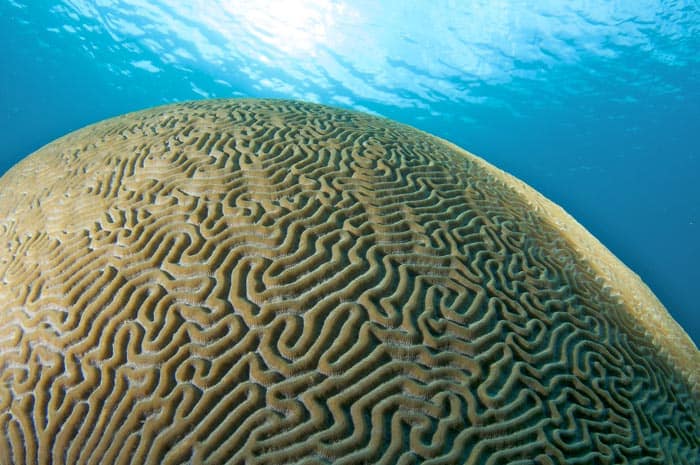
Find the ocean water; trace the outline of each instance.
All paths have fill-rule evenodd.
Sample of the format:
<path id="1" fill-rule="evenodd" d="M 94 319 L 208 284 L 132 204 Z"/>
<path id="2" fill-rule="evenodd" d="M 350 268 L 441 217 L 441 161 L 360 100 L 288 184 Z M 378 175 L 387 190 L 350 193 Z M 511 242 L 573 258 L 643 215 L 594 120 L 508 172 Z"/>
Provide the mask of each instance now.
<path id="1" fill-rule="evenodd" d="M 641 276 L 697 344 L 700 338 L 700 11 L 699 1 L 628 0 L 542 1 L 317 1 L 41 0 L 0 0 L 0 141 L 0 174 L 31 152 L 59 136 L 93 122 L 130 111 L 177 101 L 215 97 L 279 97 L 300 99 L 380 114 L 446 138 L 522 179 L 568 211 L 631 268 Z"/>

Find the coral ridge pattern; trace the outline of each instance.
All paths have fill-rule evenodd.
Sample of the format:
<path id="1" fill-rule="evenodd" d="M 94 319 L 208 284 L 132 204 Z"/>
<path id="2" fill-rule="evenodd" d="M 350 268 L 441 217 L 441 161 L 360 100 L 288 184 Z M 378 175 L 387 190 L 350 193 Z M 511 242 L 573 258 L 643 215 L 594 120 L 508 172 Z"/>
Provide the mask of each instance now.
<path id="1" fill-rule="evenodd" d="M 0 464 L 531 464 L 697 464 L 700 456 L 699 351 L 641 281 L 563 211 L 520 182 L 448 142 L 383 118 L 301 102 L 239 99 L 175 104 L 117 117 L 69 134 L 26 158 L 0 179 Z"/>

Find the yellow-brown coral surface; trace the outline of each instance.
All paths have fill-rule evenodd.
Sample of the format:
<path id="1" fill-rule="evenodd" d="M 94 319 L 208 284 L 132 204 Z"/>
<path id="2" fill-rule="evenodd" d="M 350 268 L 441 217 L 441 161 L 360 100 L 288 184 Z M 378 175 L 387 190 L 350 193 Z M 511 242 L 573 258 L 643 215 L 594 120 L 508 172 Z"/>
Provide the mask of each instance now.
<path id="1" fill-rule="evenodd" d="M 695 347 L 645 285 L 567 214 L 522 183 L 445 141 L 381 118 L 300 102 L 257 100 L 219 100 L 165 106 L 108 120 L 63 137 L 25 159 L 0 180 L 0 464 L 375 464 L 697 464 L 700 444 L 699 354 Z"/>

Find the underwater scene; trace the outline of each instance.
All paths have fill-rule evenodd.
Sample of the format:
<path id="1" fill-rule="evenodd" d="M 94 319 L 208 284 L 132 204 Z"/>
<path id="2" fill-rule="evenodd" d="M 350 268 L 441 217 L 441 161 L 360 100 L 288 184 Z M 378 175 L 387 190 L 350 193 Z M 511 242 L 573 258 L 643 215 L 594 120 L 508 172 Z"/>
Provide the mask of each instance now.
<path id="1" fill-rule="evenodd" d="M 700 149 L 700 6 L 695 0 L 558 1 L 106 0 L 0 0 L 0 138 L 0 450 L 0 464 L 196 463 L 339 464 L 698 464 L 700 458 Z"/>
<path id="2" fill-rule="evenodd" d="M 39 147 L 68 132 L 111 116 L 170 102 L 217 97 L 293 98 L 365 111 L 391 118 L 447 139 L 527 182 L 564 208 L 644 280 L 697 344 L 700 339 L 700 301 L 695 290 L 700 282 L 700 162 L 696 138 L 700 128 L 700 11 L 696 1 L 473 1 L 467 2 L 335 1 L 34 1 L 2 0 L 0 13 L 3 53 L 0 92 L 3 150 L 0 166 L 2 172 Z"/>

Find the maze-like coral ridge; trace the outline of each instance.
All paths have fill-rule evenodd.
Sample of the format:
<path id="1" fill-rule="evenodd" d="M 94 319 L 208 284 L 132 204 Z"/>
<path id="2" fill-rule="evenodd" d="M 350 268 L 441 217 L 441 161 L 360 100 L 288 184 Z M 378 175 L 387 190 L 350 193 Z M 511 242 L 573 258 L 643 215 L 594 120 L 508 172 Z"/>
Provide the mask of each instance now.
<path id="1" fill-rule="evenodd" d="M 685 378 L 669 363 L 615 294 L 554 226 L 489 169 L 439 139 L 387 120 L 316 105 L 284 101 L 226 100 L 172 105 L 112 119 L 61 138 L 19 164 L 0 181 L 0 464 L 420 464 L 698 464 L 700 401 Z"/>

